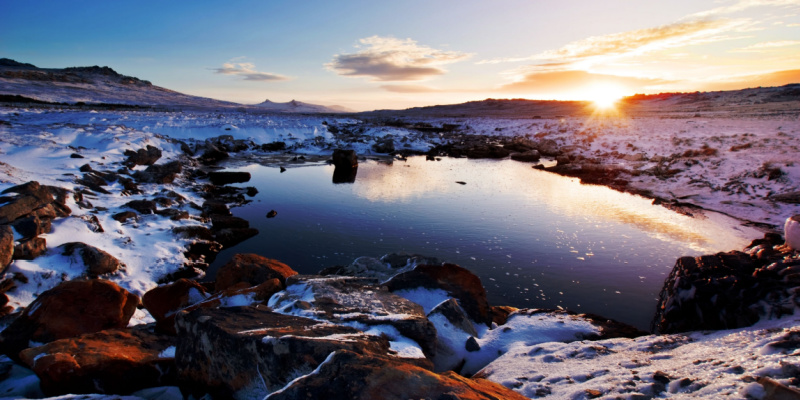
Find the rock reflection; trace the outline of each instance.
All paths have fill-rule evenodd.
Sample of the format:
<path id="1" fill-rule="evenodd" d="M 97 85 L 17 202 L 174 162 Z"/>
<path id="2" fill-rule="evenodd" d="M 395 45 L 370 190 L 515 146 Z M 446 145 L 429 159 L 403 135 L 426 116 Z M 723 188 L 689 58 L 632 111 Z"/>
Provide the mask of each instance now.
<path id="1" fill-rule="evenodd" d="M 354 183 L 356 179 L 358 168 L 358 166 L 353 167 L 347 166 L 336 166 L 333 173 L 332 182 L 335 184 Z"/>

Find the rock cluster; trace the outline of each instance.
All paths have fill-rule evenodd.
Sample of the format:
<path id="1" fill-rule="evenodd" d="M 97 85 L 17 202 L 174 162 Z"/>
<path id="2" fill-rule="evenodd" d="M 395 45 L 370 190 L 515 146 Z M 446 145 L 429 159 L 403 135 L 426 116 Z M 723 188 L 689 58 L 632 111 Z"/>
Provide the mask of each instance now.
<path id="1" fill-rule="evenodd" d="M 776 234 L 767 234 L 764 239 L 756 240 L 742 252 L 738 251 L 695 257 L 683 257 L 678 260 L 663 286 L 652 327 L 656 333 L 673 333 L 700 330 L 728 329 L 749 326 L 763 317 L 778 317 L 792 313 L 800 304 L 800 254 L 784 244 L 783 238 Z"/>

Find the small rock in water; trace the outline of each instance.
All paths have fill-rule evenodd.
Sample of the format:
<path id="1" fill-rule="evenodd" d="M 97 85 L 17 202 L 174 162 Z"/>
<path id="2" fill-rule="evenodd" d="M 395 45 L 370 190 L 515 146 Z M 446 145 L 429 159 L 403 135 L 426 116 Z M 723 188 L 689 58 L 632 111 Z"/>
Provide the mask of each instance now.
<path id="1" fill-rule="evenodd" d="M 286 168 L 281 166 L 280 169 L 280 173 L 282 173 L 286 171 Z"/>
<path id="2" fill-rule="evenodd" d="M 462 185 L 466 185 L 466 182 L 462 181 L 457 181 L 455 182 Z"/>
<path id="3" fill-rule="evenodd" d="M 270 210 L 266 215 L 267 218 L 273 218 L 277 215 L 277 211 L 273 210 Z"/>

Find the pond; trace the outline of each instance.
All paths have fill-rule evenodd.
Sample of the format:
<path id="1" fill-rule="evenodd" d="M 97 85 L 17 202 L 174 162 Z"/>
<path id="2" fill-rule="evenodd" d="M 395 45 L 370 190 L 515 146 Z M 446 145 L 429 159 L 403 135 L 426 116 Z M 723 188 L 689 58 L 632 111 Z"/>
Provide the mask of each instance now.
<path id="1" fill-rule="evenodd" d="M 725 216 L 711 213 L 705 218 L 691 218 L 651 204 L 651 200 L 598 186 L 580 184 L 578 180 L 534 169 L 529 164 L 508 160 L 473 160 L 448 158 L 427 162 L 424 157 L 411 157 L 406 160 L 361 162 L 353 183 L 334 184 L 334 166 L 326 165 L 295 166 L 282 173 L 277 167 L 254 164 L 230 169 L 251 172 L 253 180 L 241 186 L 255 186 L 260 191 L 249 204 L 232 210 L 235 215 L 247 219 L 261 234 L 221 253 L 208 272 L 209 276 L 236 253 L 255 253 L 284 262 L 302 274 L 313 274 L 329 266 L 350 264 L 355 258 L 401 252 L 420 254 L 463 266 L 480 277 L 486 288 L 490 304 L 529 308 L 564 308 L 583 313 L 595 313 L 648 330 L 662 284 L 678 257 L 739 249 L 761 234 Z M 274 218 L 265 218 L 270 209 L 278 212 Z"/>

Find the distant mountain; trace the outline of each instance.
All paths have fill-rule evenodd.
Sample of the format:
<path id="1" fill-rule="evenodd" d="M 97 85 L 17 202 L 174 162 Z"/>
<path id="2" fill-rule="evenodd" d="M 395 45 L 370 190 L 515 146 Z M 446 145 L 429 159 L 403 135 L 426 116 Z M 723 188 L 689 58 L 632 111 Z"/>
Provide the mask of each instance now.
<path id="1" fill-rule="evenodd" d="M 273 102 L 269 100 L 265 100 L 264 102 L 252 106 L 277 112 L 296 113 L 349 113 L 354 111 L 341 106 L 325 106 L 306 103 L 294 100 L 284 103 Z"/>
<path id="2" fill-rule="evenodd" d="M 0 95 L 10 99 L 18 96 L 39 101 L 55 103 L 117 104 L 147 106 L 182 106 L 208 108 L 256 108 L 273 112 L 298 113 L 330 113 L 353 112 L 343 107 L 335 106 L 329 107 L 304 103 L 293 100 L 287 103 L 274 103 L 269 101 L 256 105 L 247 105 L 184 94 L 151 84 L 151 82 L 134 77 L 122 75 L 107 66 L 73 67 L 60 69 L 50 68 L 39 68 L 31 64 L 18 62 L 7 58 L 0 58 Z"/>

